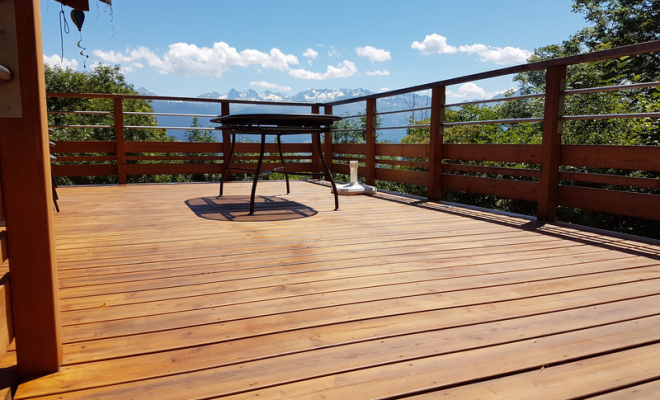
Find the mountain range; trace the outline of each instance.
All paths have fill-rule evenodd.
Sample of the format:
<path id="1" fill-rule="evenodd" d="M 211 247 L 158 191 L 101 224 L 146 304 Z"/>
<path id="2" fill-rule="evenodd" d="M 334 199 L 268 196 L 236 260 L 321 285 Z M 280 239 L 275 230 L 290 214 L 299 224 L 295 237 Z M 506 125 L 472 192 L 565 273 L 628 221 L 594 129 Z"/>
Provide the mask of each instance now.
<path id="1" fill-rule="evenodd" d="M 323 103 L 365 96 L 375 93 L 364 89 L 311 89 L 292 95 L 267 91 L 259 93 L 251 89 L 243 91 L 233 89 L 223 95 L 215 91 L 198 95 L 197 98 L 260 101 L 265 104 L 253 105 L 231 104 L 231 113 L 249 112 L 254 113 L 299 113 L 310 112 L 309 107 L 293 106 L 269 106 L 266 102 L 284 102 L 297 103 L 301 102 L 316 103 Z M 201 126 L 211 126 L 210 120 L 215 116 L 220 114 L 220 103 L 208 103 L 173 101 L 152 101 L 155 113 L 190 114 L 206 115 L 198 118 Z M 413 108 L 430 107 L 431 101 L 430 96 L 406 94 L 378 99 L 378 112 L 396 111 Z M 381 115 L 381 126 L 403 126 L 407 125 L 412 112 Z M 159 125 L 173 127 L 191 127 L 192 117 L 172 116 L 158 116 Z M 356 115 L 365 111 L 365 102 L 359 102 L 333 107 L 333 114 L 341 116 L 348 115 Z M 379 131 L 379 140 L 387 140 L 394 143 L 398 142 L 405 134 L 405 128 L 400 129 L 389 129 Z M 183 140 L 183 130 L 169 129 L 168 134 L 179 140 Z M 417 111 L 415 115 L 416 119 L 426 118 L 429 112 Z M 144 95 L 157 95 L 142 87 L 137 91 Z"/>

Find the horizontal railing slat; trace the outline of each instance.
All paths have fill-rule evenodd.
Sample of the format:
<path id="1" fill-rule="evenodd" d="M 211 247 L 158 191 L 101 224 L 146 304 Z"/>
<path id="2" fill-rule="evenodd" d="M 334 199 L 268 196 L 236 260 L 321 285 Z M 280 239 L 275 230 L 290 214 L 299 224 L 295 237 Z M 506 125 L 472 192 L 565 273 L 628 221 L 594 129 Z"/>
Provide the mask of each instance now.
<path id="1" fill-rule="evenodd" d="M 628 170 L 639 170 L 660 172 L 660 146 L 625 146 L 603 145 L 564 145 L 561 149 L 561 154 L 560 161 L 562 165 L 602 168 L 610 168 Z"/>
<path id="2" fill-rule="evenodd" d="M 409 158 L 424 158 L 428 159 L 428 144 L 376 144 L 376 152 L 378 156 L 404 157 Z"/>
<path id="3" fill-rule="evenodd" d="M 560 172 L 559 176 L 561 180 L 582 182 L 587 183 L 593 183 L 609 185 L 626 186 L 651 189 L 660 189 L 660 179 L 645 178 L 624 176 L 600 174 L 569 172 Z"/>
<path id="4" fill-rule="evenodd" d="M 51 149 L 52 153 L 116 153 L 116 142 L 112 141 L 57 141 Z"/>
<path id="5" fill-rule="evenodd" d="M 516 144 L 443 144 L 443 159 L 482 161 L 507 162 L 533 164 L 537 164 L 541 162 L 541 145 Z"/>
<path id="6" fill-rule="evenodd" d="M 72 177 L 95 176 L 117 176 L 118 172 L 117 165 L 111 164 L 72 164 L 70 165 L 54 165 L 52 166 L 55 176 L 60 177 Z"/>
<path id="7" fill-rule="evenodd" d="M 578 208 L 633 217 L 660 220 L 660 196 L 656 195 L 619 191 L 560 185 L 558 189 L 558 204 L 567 207 Z"/>
<path id="8" fill-rule="evenodd" d="M 401 183 L 415 185 L 425 186 L 428 181 L 428 172 L 401 170 L 381 168 L 376 168 L 375 175 L 376 179 L 391 182 Z"/>
<path id="9" fill-rule="evenodd" d="M 458 175 L 442 174 L 442 184 L 444 189 L 489 195 L 507 198 L 536 202 L 538 198 L 538 184 L 533 182 L 519 181 Z"/>

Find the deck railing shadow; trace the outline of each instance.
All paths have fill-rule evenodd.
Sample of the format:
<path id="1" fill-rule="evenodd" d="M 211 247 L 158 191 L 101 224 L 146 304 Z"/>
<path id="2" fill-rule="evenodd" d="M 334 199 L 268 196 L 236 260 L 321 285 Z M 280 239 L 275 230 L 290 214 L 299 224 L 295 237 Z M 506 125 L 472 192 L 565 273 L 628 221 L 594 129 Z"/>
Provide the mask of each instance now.
<path id="1" fill-rule="evenodd" d="M 574 241 L 586 245 L 598 246 L 606 250 L 611 250 L 623 252 L 627 254 L 644 257 L 654 260 L 660 260 L 660 241 L 653 239 L 560 222 L 540 221 L 533 217 L 460 204 L 455 203 L 432 201 L 422 197 L 381 191 L 375 198 L 424 209 L 431 210 L 463 217 L 540 234 L 555 238 Z"/>

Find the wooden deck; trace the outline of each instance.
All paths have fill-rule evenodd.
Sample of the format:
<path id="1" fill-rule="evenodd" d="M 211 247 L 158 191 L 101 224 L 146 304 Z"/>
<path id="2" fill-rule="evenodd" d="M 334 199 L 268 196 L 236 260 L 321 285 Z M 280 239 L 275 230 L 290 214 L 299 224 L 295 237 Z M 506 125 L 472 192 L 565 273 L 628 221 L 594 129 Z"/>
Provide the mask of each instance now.
<path id="1" fill-rule="evenodd" d="M 291 194 L 286 196 L 283 182 L 261 182 L 258 194 L 263 196 L 255 217 L 246 216 L 249 183 L 234 182 L 227 184 L 225 198 L 217 200 L 217 184 L 143 185 L 59 188 L 61 213 L 55 216 L 65 361 L 60 372 L 20 384 L 15 399 L 282 399 L 315 398 L 348 400 L 381 398 L 448 399 L 657 399 L 660 392 L 660 245 L 618 237 L 387 194 L 340 197 L 341 211 L 335 212 L 328 186 L 294 181 Z M 7 368 L 16 356 L 10 352 L 3 362 Z"/>

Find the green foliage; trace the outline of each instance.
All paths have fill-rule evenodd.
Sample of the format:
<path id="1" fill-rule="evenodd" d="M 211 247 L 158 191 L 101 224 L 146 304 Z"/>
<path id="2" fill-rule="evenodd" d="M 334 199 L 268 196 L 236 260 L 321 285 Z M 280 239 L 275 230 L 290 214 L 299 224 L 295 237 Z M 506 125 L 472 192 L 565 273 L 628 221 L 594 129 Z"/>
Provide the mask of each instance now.
<path id="1" fill-rule="evenodd" d="M 561 44 L 553 44 L 536 49 L 529 62 L 540 61 L 660 39 L 660 2 L 653 0 L 574 0 L 573 11 L 585 14 L 585 19 L 593 25 L 579 31 Z M 567 87 L 573 89 L 619 85 L 639 82 L 660 81 L 660 55 L 655 53 L 569 66 L 567 73 Z M 656 119 L 612 119 L 574 121 L 564 125 L 563 144 L 660 145 L 660 121 Z M 653 112 L 660 110 L 660 91 L 656 88 L 572 95 L 566 97 L 565 115 L 584 115 Z M 514 79 L 519 82 L 522 93 L 541 93 L 545 91 L 545 71 L 518 74 Z"/>
<path id="2" fill-rule="evenodd" d="M 216 139 L 213 131 L 198 129 L 195 128 L 201 128 L 198 117 L 193 117 L 191 127 L 192 129 L 185 130 L 184 135 L 187 142 L 215 142 Z M 193 181 L 216 181 L 221 178 L 221 174 L 190 174 L 186 180 Z M 211 156 L 215 154 L 203 153 L 194 153 L 190 155 L 194 157 Z M 187 163 L 205 163 L 210 162 L 203 160 L 188 160 Z"/>
<path id="3" fill-rule="evenodd" d="M 192 122 L 191 129 L 186 130 L 184 134 L 186 141 L 191 142 L 215 142 L 216 138 L 213 131 L 197 129 L 202 127 L 199 121 L 198 117 L 193 117 Z"/>
<path id="4" fill-rule="evenodd" d="M 656 0 L 574 0 L 573 11 L 584 14 L 586 20 L 594 25 L 577 32 L 575 37 L 583 43 L 587 49 L 591 51 L 647 42 L 660 39 L 660 3 Z M 629 81 L 660 81 L 660 56 L 656 54 L 650 54 L 631 57 L 625 59 L 608 61 L 609 66 L 606 77 L 616 79 L 617 76 Z"/>
<path id="5" fill-rule="evenodd" d="M 49 97 L 47 101 L 47 110 L 54 113 L 49 113 L 48 120 L 50 126 L 62 126 L 65 128 L 55 128 L 50 138 L 55 141 L 112 141 L 116 140 L 114 128 L 113 99 L 95 98 Z M 91 72 L 77 72 L 69 68 L 45 67 L 46 90 L 50 93 L 94 93 L 134 95 L 138 93 L 125 80 L 118 66 L 99 65 Z M 164 129 L 127 129 L 123 132 L 126 141 L 171 141 Z M 116 177 L 74 177 L 70 178 L 58 178 L 59 184 L 83 184 L 116 183 Z M 122 102 L 124 112 L 150 113 L 154 110 L 148 101 L 129 99 Z M 149 115 L 125 115 L 124 126 L 157 126 L 156 117 Z M 169 176 L 129 177 L 132 182 L 161 182 L 173 178 Z M 73 128 L 67 126 L 83 126 L 97 125 L 110 127 L 91 128 L 89 127 Z M 85 156 L 104 154 L 81 154 Z M 112 162 L 89 162 L 95 164 Z M 94 112 L 89 114 L 80 112 Z"/>
<path id="6" fill-rule="evenodd" d="M 360 117 L 349 118 L 345 117 L 341 120 L 334 123 L 333 126 L 334 132 L 332 133 L 333 137 L 333 143 L 344 143 L 357 144 L 366 142 L 366 114 L 360 113 Z M 376 128 L 381 125 L 381 118 L 378 116 L 375 124 Z"/>
<path id="7" fill-rule="evenodd" d="M 56 67 L 45 66 L 46 90 L 50 93 L 93 93 L 139 95 L 126 81 L 118 66 L 99 65 L 91 72 L 80 72 L 74 71 L 69 68 L 64 69 Z M 98 114 L 68 113 L 49 114 L 49 125 L 63 126 L 70 125 L 103 125 L 110 126 L 114 125 L 113 108 L 113 99 L 57 97 L 49 97 L 47 101 L 47 110 L 61 112 L 89 111 L 96 112 L 107 112 Z M 55 140 L 91 140 L 110 141 L 115 140 L 114 128 L 67 128 L 56 130 L 51 138 Z M 162 129 L 125 129 L 125 141 L 169 141 L 166 131 Z M 122 102 L 124 112 L 132 112 L 149 113 L 154 111 L 149 101 L 128 99 Z M 127 115 L 124 122 L 124 126 L 157 126 L 157 121 L 154 116 L 146 115 Z"/>
<path id="8" fill-rule="evenodd" d="M 460 143 L 464 144 L 471 143 L 475 144 L 496 143 L 522 144 L 535 143 L 541 143 L 541 123 L 523 123 L 506 123 L 482 125 L 458 125 L 446 127 L 443 133 L 444 143 Z M 543 116 L 543 104 L 533 99 L 531 100 L 521 100 L 498 103 L 491 105 L 476 105 L 472 104 L 445 110 L 445 121 L 451 123 L 477 121 L 491 121 L 496 120 L 529 118 Z M 400 143 L 430 143 L 430 131 L 428 127 L 422 126 L 418 128 L 408 128 L 406 134 Z M 417 121 L 411 119 L 410 125 L 430 125 L 430 118 Z"/>
<path id="9" fill-rule="evenodd" d="M 529 61 L 534 62 L 660 39 L 660 2 L 647 0 L 574 0 L 574 11 L 584 13 L 586 20 L 594 25 L 578 32 L 560 44 L 553 44 L 536 49 Z M 562 144 L 623 145 L 660 145 L 660 118 L 613 118 L 609 119 L 591 119 L 566 121 L 563 126 Z M 660 56 L 656 53 L 569 66 L 567 72 L 567 88 L 574 89 L 622 85 L 631 83 L 660 81 Z M 652 88 L 599 92 L 565 96 L 564 115 L 598 115 L 660 112 L 660 90 Z M 542 143 L 542 123 L 518 123 L 514 124 L 469 125 L 446 127 L 444 133 L 444 143 Z M 497 103 L 487 106 L 467 105 L 446 110 L 445 119 L 449 122 L 543 117 L 544 99 L 529 99 Z M 560 207 L 558 211 L 558 219 L 589 226 L 646 236 L 660 238 L 659 222 Z M 537 204 L 468 193 L 443 191 L 443 200 L 533 215 Z M 545 93 L 545 70 L 516 75 L 521 94 Z M 657 179 L 659 175 L 646 171 L 630 171 L 577 167 L 561 167 L 574 172 L 642 177 Z M 429 143 L 429 128 L 409 128 L 401 143 Z M 597 188 L 659 194 L 659 190 L 572 182 L 562 182 L 563 185 L 578 185 Z M 506 167 L 539 168 L 533 166 L 459 160 L 449 162 L 473 165 L 488 165 Z M 428 125 L 430 120 L 424 119 L 417 121 L 411 120 L 411 125 Z M 468 175 L 489 177 L 485 174 L 462 173 Z M 489 176 L 493 178 L 510 179 L 505 176 Z"/>

